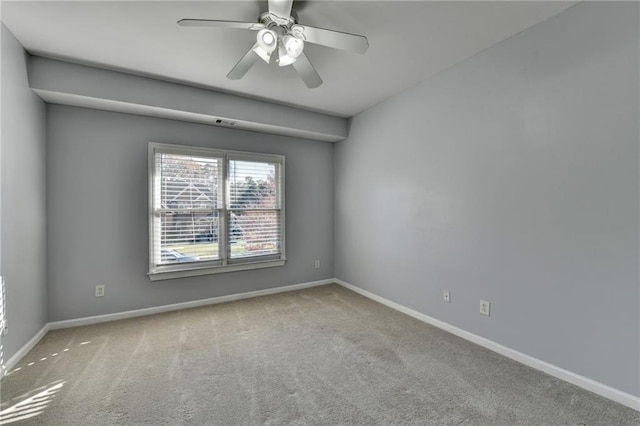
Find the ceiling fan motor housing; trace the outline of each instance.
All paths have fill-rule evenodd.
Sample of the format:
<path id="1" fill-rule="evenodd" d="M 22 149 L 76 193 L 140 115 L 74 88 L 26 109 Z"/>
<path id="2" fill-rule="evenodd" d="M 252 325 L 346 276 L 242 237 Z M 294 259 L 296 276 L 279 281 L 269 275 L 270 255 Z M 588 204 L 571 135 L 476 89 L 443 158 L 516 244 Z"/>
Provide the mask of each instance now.
<path id="1" fill-rule="evenodd" d="M 292 12 L 292 15 L 286 18 L 280 17 L 273 14 L 267 11 L 261 14 L 258 18 L 258 22 L 264 24 L 268 29 L 276 30 L 272 27 L 280 27 L 284 32 L 292 27 L 291 26 L 297 23 L 297 19 Z"/>

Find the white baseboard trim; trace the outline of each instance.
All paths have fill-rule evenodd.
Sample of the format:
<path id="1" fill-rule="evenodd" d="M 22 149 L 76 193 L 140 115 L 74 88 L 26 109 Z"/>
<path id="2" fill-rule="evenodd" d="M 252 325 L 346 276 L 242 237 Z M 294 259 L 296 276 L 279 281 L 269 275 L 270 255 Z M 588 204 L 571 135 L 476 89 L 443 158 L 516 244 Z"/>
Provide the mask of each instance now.
<path id="1" fill-rule="evenodd" d="M 570 383 L 631 408 L 640 411 L 640 398 L 564 369 L 517 351 L 434 318 L 382 297 L 336 278 L 334 282 L 346 288 L 428 324 L 432 325 L 514 360 L 523 364 Z"/>
<path id="2" fill-rule="evenodd" d="M 95 316 L 51 322 L 48 324 L 50 330 L 54 330 L 100 323 L 150 315 L 203 306 L 274 294 L 302 289 L 334 283 L 334 279 L 323 280 L 310 282 L 266 289 L 209 298 L 167 305 L 120 312 Z"/>
<path id="3" fill-rule="evenodd" d="M 335 283 L 405 314 L 458 336 L 516 361 L 631 408 L 640 411 L 640 398 L 535 358 L 441 321 L 336 278 L 247 292 L 161 306 L 81 318 L 47 323 L 3 365 L 4 374 L 12 370 L 25 355 L 51 330 L 94 324 L 167 312 L 227 302 L 261 296 L 297 290 Z"/>
<path id="4" fill-rule="evenodd" d="M 2 367 L 2 376 L 6 375 L 7 373 L 11 371 L 26 354 L 33 349 L 46 334 L 50 330 L 49 323 L 46 323 L 34 336 L 13 355 L 10 359 L 3 363 Z"/>
<path id="5" fill-rule="evenodd" d="M 179 303 L 135 310 L 68 320 L 50 322 L 46 324 L 1 367 L 4 369 L 3 375 L 11 371 L 26 354 L 35 347 L 38 342 L 45 336 L 48 331 L 73 327 L 100 323 L 143 316 L 203 306 L 268 295 L 286 292 L 335 283 L 334 278 L 316 281 L 303 283 L 260 290 Z"/>

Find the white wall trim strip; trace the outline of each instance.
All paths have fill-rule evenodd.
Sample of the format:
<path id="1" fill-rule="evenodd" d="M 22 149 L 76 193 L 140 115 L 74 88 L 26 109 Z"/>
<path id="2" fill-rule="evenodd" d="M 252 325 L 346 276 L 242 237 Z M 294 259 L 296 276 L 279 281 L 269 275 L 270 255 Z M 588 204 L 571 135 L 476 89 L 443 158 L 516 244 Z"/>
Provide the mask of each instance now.
<path id="1" fill-rule="evenodd" d="M 100 323 L 137 317 L 150 315 L 203 306 L 274 294 L 302 289 L 334 283 L 333 279 L 322 280 L 310 282 L 247 292 L 191 301 L 134 310 L 115 313 L 53 322 L 49 323 L 50 330 L 54 330 Z"/>
<path id="2" fill-rule="evenodd" d="M 67 328 L 101 323 L 174 311 L 256 297 L 292 291 L 335 283 L 335 279 L 326 279 L 322 280 L 278 287 L 210 298 L 154 307 L 75 319 L 52 322 L 46 324 L 3 365 L 4 371 L 3 375 L 11 371 L 28 352 L 32 350 L 48 331 Z"/>
<path id="3" fill-rule="evenodd" d="M 509 348 L 488 339 L 479 336 L 419 312 L 336 278 L 335 283 L 364 296 L 426 323 L 434 326 L 493 351 L 528 366 L 597 394 L 631 408 L 640 411 L 640 398 L 564 369 Z"/>
<path id="4" fill-rule="evenodd" d="M 530 356 L 504 346 L 419 312 L 348 283 L 339 279 L 328 279 L 317 281 L 248 292 L 192 301 L 116 313 L 61 321 L 47 323 L 21 348 L 4 364 L 4 374 L 12 370 L 25 355 L 51 330 L 94 324 L 167 312 L 227 302 L 297 290 L 335 283 L 405 314 L 458 336 L 516 361 L 631 408 L 640 411 L 640 398 Z"/>
<path id="5" fill-rule="evenodd" d="M 12 370 L 25 355 L 35 347 L 46 334 L 50 330 L 49 323 L 46 323 L 28 342 L 24 345 L 6 362 L 2 366 L 2 376 L 6 375 L 6 374 Z"/>

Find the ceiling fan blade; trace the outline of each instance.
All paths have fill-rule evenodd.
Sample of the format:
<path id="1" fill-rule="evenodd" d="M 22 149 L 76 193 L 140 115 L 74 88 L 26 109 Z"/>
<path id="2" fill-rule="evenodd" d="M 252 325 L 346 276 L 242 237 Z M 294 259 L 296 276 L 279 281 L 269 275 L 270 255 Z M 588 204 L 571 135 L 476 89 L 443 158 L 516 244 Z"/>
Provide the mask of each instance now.
<path id="1" fill-rule="evenodd" d="M 237 80 L 242 78 L 246 73 L 260 58 L 253 50 L 259 45 L 257 43 L 248 50 L 248 51 L 237 63 L 233 68 L 227 75 L 227 79 L 228 78 L 232 80 Z"/>
<path id="2" fill-rule="evenodd" d="M 296 24 L 292 28 L 293 34 L 299 34 L 304 41 L 311 43 L 362 54 L 365 53 L 369 46 L 367 38 L 364 36 L 340 32 L 331 30 Z"/>
<path id="3" fill-rule="evenodd" d="M 281 18 L 287 19 L 290 17 L 292 8 L 293 0 L 269 0 L 268 3 L 269 13 Z"/>
<path id="4" fill-rule="evenodd" d="M 240 29 L 259 30 L 265 28 L 265 25 L 260 23 L 243 22 L 235 21 L 207 20 L 203 19 L 183 19 L 177 22 L 179 26 L 202 27 L 208 27 L 229 28 Z"/>
<path id="5" fill-rule="evenodd" d="M 323 81 L 317 72 L 304 53 L 302 53 L 296 60 L 292 65 L 300 76 L 308 88 L 316 88 L 321 85 Z"/>

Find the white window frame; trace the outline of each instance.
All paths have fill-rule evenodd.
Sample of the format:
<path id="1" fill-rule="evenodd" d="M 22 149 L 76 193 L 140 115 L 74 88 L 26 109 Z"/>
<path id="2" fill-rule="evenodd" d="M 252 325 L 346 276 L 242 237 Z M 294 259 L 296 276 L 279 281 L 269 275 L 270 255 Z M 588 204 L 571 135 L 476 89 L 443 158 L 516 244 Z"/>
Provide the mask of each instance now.
<path id="1" fill-rule="evenodd" d="M 240 151 L 224 150 L 209 148 L 150 142 L 148 151 L 149 245 L 149 269 L 148 275 L 151 281 L 247 270 L 284 266 L 286 261 L 285 240 L 285 157 L 281 155 L 253 153 Z M 222 158 L 223 168 L 222 172 L 224 188 L 222 198 L 222 212 L 219 216 L 219 220 L 225 221 L 222 226 L 226 230 L 222 234 L 225 238 L 219 240 L 219 253 L 223 253 L 222 259 L 204 262 L 163 265 L 158 265 L 154 258 L 155 246 L 160 243 L 154 240 L 155 230 L 160 224 L 159 216 L 154 201 L 154 193 L 155 187 L 159 182 L 160 177 L 156 170 L 156 164 L 155 159 L 156 153 L 165 153 L 189 156 L 205 156 Z M 279 163 L 277 180 L 279 184 L 280 226 L 280 243 L 281 251 L 279 255 L 263 256 L 241 259 L 230 259 L 228 252 L 228 237 L 227 216 L 230 209 L 227 202 L 229 196 L 230 188 L 228 173 L 229 160 L 263 161 Z"/>

